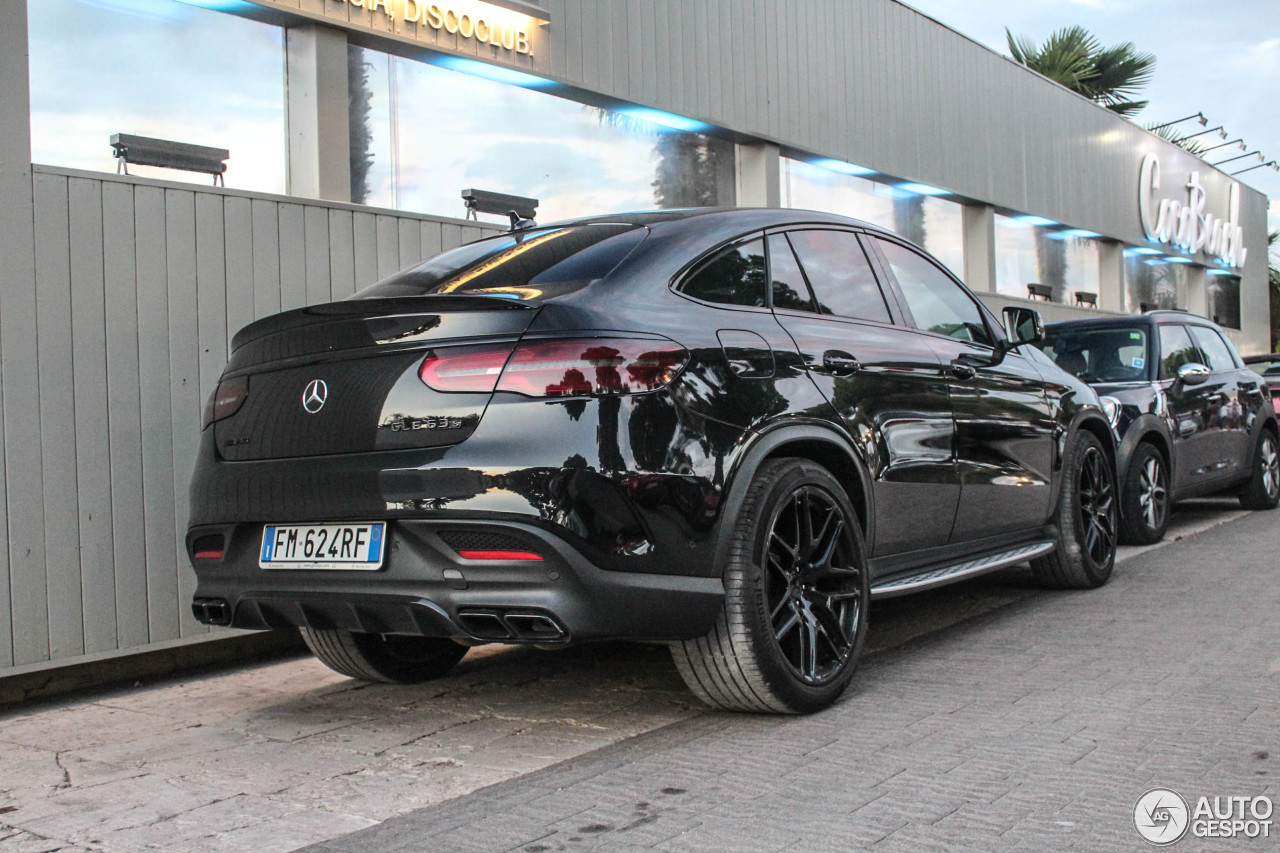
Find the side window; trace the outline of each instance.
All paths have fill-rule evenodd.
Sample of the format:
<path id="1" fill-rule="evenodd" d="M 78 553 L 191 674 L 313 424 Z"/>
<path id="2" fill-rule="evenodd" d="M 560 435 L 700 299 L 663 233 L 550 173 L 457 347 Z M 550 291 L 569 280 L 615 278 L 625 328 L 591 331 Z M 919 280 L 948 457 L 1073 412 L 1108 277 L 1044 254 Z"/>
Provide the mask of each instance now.
<path id="1" fill-rule="evenodd" d="M 785 237 L 780 234 L 768 236 L 769 261 L 773 308 L 806 311 L 814 311 L 813 300 L 803 274 L 790 246 Z"/>
<path id="2" fill-rule="evenodd" d="M 976 303 L 962 288 L 925 257 L 899 244 L 877 238 L 880 249 L 884 253 L 918 328 L 963 340 L 989 345 L 994 343 Z"/>
<path id="3" fill-rule="evenodd" d="M 1227 346 L 1217 332 L 1211 329 L 1198 326 L 1189 326 L 1194 341 L 1206 359 L 1206 365 L 1214 372 L 1232 371 L 1237 367 Z"/>
<path id="4" fill-rule="evenodd" d="M 787 234 L 814 293 L 819 313 L 886 323 L 891 322 L 889 311 L 871 266 L 854 232 L 830 230 L 802 230 Z"/>
<path id="5" fill-rule="evenodd" d="M 704 265 L 684 282 L 680 290 L 685 294 L 709 302 L 731 305 L 766 307 L 766 269 L 764 239 L 756 239 L 731 248 Z"/>
<path id="6" fill-rule="evenodd" d="M 1161 325 L 1159 329 L 1161 352 L 1161 365 L 1160 378 L 1165 379 L 1176 378 L 1178 369 L 1186 364 L 1199 361 L 1200 355 L 1193 344 L 1185 328 L 1180 325 Z"/>

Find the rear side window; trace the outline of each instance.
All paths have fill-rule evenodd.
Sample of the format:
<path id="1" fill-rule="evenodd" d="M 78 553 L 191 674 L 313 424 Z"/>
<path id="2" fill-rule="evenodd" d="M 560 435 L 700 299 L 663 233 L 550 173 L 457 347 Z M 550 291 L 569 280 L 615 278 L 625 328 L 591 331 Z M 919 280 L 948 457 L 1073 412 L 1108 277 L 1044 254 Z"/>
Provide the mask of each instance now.
<path id="1" fill-rule="evenodd" d="M 686 295 L 708 302 L 739 306 L 766 307 L 766 284 L 767 276 L 764 243 L 763 239 L 756 239 L 727 250 L 705 264 L 686 280 L 679 290 Z"/>
<path id="2" fill-rule="evenodd" d="M 1178 369 L 1186 364 L 1198 362 L 1200 357 L 1185 328 L 1180 325 L 1161 325 L 1159 329 L 1161 352 L 1161 369 L 1160 378 L 1165 379 L 1176 378 Z"/>
<path id="3" fill-rule="evenodd" d="M 436 256 L 415 267 L 395 274 L 357 293 L 355 298 L 373 298 L 447 294 L 494 297 L 523 300 L 543 300 L 573 292 L 609 274 L 648 234 L 647 228 L 625 224 L 591 224 L 511 233 L 468 244 Z"/>
<path id="4" fill-rule="evenodd" d="M 811 293 L 798 263 L 786 238 L 780 234 L 773 234 L 768 239 L 772 303 L 774 308 L 811 312 L 815 310 Z"/>
<path id="5" fill-rule="evenodd" d="M 1190 332 L 1195 343 L 1199 348 L 1205 359 L 1205 363 L 1211 371 L 1218 372 L 1234 370 L 1237 366 L 1226 344 L 1218 333 L 1211 329 L 1197 326 L 1189 326 Z"/>
<path id="6" fill-rule="evenodd" d="M 1069 326 L 1046 329 L 1046 339 L 1039 347 L 1061 368 L 1088 382 L 1105 383 L 1144 380 L 1147 376 L 1147 335 L 1142 327 L 1110 327 L 1083 329 Z"/>
<path id="7" fill-rule="evenodd" d="M 786 233 L 815 296 L 819 313 L 886 323 L 891 322 L 887 306 L 870 264 L 855 234 L 851 232 L 831 230 L 805 230 Z"/>

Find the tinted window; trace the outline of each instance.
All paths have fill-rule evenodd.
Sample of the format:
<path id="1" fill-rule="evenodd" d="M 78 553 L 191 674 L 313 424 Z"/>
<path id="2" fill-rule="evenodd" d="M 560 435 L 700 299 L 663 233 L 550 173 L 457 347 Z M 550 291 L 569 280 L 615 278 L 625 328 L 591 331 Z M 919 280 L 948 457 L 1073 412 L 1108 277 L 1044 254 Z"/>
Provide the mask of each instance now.
<path id="1" fill-rule="evenodd" d="M 763 239 L 756 239 L 733 248 L 723 253 L 702 267 L 684 283 L 680 290 L 685 294 L 705 301 L 724 304 L 762 307 L 766 306 L 766 265 Z"/>
<path id="2" fill-rule="evenodd" d="M 879 246 L 884 253 L 918 328 L 964 340 L 990 345 L 994 343 L 983 321 L 981 312 L 974 300 L 958 285 L 931 262 L 916 252 L 896 243 L 878 239 Z"/>
<path id="3" fill-rule="evenodd" d="M 1147 334 L 1143 327 L 1131 327 L 1091 329 L 1048 327 L 1041 349 L 1054 360 L 1059 367 L 1088 382 L 1116 382 L 1142 380 L 1147 377 Z"/>
<path id="4" fill-rule="evenodd" d="M 816 299 L 818 312 L 885 323 L 891 322 L 889 312 L 869 262 L 853 232 L 828 230 L 808 230 L 787 233 Z"/>
<path id="5" fill-rule="evenodd" d="M 1218 333 L 1212 329 L 1196 326 L 1189 327 L 1193 339 L 1205 359 L 1205 364 L 1214 372 L 1235 370 L 1236 365 L 1227 346 Z"/>
<path id="6" fill-rule="evenodd" d="M 814 311 L 813 300 L 802 272 L 790 246 L 785 237 L 781 235 L 773 235 L 768 238 L 771 287 L 774 308 L 807 311 Z"/>
<path id="7" fill-rule="evenodd" d="M 625 224 L 594 224 L 511 233 L 478 241 L 438 255 L 411 269 L 397 273 L 356 294 L 356 298 L 395 297 L 450 293 L 520 299 L 544 299 L 574 291 L 606 275 L 647 236 L 647 229 Z"/>
<path id="8" fill-rule="evenodd" d="M 1201 356 L 1194 346 L 1185 328 L 1180 325 L 1161 325 L 1159 329 L 1161 352 L 1161 378 L 1176 378 L 1177 370 L 1185 364 L 1198 362 Z"/>

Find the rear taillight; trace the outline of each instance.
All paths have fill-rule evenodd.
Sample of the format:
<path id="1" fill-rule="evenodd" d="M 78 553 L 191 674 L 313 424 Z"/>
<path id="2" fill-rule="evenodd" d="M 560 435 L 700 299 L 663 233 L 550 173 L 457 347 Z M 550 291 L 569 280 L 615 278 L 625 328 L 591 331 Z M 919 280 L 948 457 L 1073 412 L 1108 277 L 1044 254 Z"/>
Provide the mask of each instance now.
<path id="1" fill-rule="evenodd" d="M 220 381 L 214 392 L 210 396 L 205 407 L 202 426 L 206 428 L 212 424 L 235 414 L 241 407 L 247 397 L 248 385 L 248 377 L 237 377 Z"/>
<path id="2" fill-rule="evenodd" d="M 506 391 L 533 397 L 606 396 L 658 390 L 671 382 L 687 362 L 688 352 L 672 341 L 620 338 L 582 338 L 522 342 L 512 352 L 510 347 L 472 347 L 435 350 L 425 359 L 420 369 L 421 380 L 435 390 L 455 392 L 479 392 Z"/>

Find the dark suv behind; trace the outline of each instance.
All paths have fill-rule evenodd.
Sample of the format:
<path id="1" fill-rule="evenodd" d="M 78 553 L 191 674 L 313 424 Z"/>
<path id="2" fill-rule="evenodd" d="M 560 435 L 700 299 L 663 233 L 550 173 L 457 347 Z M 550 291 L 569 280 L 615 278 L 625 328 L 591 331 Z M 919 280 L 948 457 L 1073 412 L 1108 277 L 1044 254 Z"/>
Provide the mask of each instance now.
<path id="1" fill-rule="evenodd" d="M 1236 491 L 1244 508 L 1271 509 L 1280 501 L 1280 477 L 1276 417 L 1266 385 L 1253 370 L 1248 369 L 1227 338 L 1214 323 L 1181 311 L 1157 310 L 1143 315 L 1057 323 L 1047 326 L 1043 350 L 1060 367 L 1094 386 L 1113 415 L 1119 439 L 1118 469 L 1121 485 L 1122 540 L 1139 544 L 1155 542 L 1163 537 L 1173 501 L 1228 490 Z"/>
<path id="2" fill-rule="evenodd" d="M 1033 311 L 1012 310 L 1005 329 L 957 279 L 918 248 L 867 224 L 815 212 L 739 209 L 619 215 L 515 231 L 448 251 L 343 301 L 269 316 L 240 331 L 207 417 L 192 487 L 188 548 L 199 581 L 192 607 L 203 622 L 255 629 L 299 627 L 316 655 L 339 672 L 371 680 L 418 681 L 443 673 L 472 645 L 491 642 L 551 645 L 606 637 L 667 641 L 685 681 L 706 702 L 730 709 L 791 712 L 819 709 L 841 695 L 858 660 L 872 598 L 921 590 L 1028 560 L 1044 584 L 1088 588 L 1105 583 L 1112 569 L 1117 529 L 1113 436 L 1095 392 L 1030 346 L 1043 332 Z"/>

